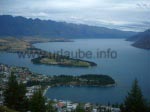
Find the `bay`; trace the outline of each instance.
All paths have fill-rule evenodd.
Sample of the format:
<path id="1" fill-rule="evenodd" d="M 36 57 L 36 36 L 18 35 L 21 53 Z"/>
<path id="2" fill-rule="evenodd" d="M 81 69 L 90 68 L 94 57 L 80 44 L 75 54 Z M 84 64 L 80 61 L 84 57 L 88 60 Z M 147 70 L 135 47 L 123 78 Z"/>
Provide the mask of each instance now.
<path id="1" fill-rule="evenodd" d="M 132 43 L 124 40 L 125 39 L 75 39 L 74 42 L 58 42 L 38 43 L 33 45 L 36 47 L 45 50 L 53 52 L 54 51 L 60 51 L 60 50 L 73 52 L 74 53 L 80 49 L 80 50 L 85 52 L 90 51 L 92 52 L 92 58 L 83 58 L 86 60 L 92 61 L 98 64 L 97 65 L 96 67 L 83 68 L 75 67 L 66 67 L 54 66 L 40 65 L 36 65 L 32 64 L 31 59 L 27 58 L 19 58 L 17 54 L 7 53 L 0 53 L 0 62 L 3 63 L 10 65 L 23 66 L 28 67 L 31 71 L 47 75 L 58 75 L 62 74 L 71 75 L 94 74 L 101 74 L 108 75 L 115 79 L 117 83 L 116 87 L 105 88 L 99 87 L 59 87 L 51 88 L 47 91 L 46 96 L 51 99 L 71 100 L 72 101 L 81 102 L 102 103 L 102 104 L 110 102 L 111 103 L 118 103 L 122 102 L 125 97 L 130 89 L 132 83 L 135 78 L 137 78 L 142 89 L 144 96 L 148 99 L 150 99 L 149 92 L 150 94 L 150 51 L 137 48 L 131 46 Z M 97 54 L 98 51 L 103 51 L 107 53 L 108 49 L 110 49 L 110 51 L 115 51 L 117 54 L 117 58 L 98 58 L 96 54 Z"/>

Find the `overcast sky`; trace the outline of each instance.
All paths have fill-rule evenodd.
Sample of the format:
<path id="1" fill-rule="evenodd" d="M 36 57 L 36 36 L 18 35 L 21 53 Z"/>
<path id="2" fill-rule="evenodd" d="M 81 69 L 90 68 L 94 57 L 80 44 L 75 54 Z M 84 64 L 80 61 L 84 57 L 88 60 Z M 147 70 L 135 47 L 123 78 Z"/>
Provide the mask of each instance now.
<path id="1" fill-rule="evenodd" d="M 69 22 L 86 24 L 91 25 L 102 26 L 110 28 L 114 28 L 123 30 L 134 31 L 143 31 L 149 28 L 150 28 L 150 0 L 0 0 L 0 15 L 8 15 L 21 16 L 33 18 L 48 19 L 59 21 L 64 21 Z"/>

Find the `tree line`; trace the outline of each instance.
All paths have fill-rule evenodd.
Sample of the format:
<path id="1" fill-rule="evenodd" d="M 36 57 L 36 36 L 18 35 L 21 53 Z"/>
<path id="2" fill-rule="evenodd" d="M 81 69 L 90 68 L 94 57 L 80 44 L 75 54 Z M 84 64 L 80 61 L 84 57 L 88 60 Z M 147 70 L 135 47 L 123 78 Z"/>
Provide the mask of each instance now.
<path id="1" fill-rule="evenodd" d="M 4 105 L 11 109 L 21 112 L 26 112 L 30 110 L 32 112 L 46 112 L 46 108 L 45 104 L 46 100 L 44 96 L 43 95 L 41 90 L 39 90 L 33 94 L 32 98 L 30 99 L 29 100 L 26 96 L 27 89 L 26 91 L 26 86 L 24 84 L 20 83 L 17 82 L 15 75 L 11 74 L 10 78 L 9 76 L 9 81 L 8 81 L 6 89 L 4 91 Z"/>

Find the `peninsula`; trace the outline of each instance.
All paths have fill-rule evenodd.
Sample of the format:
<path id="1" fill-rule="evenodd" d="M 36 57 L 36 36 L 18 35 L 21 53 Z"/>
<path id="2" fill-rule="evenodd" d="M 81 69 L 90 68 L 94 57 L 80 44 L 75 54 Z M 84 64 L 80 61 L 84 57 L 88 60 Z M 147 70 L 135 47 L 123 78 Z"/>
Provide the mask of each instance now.
<path id="1" fill-rule="evenodd" d="M 34 64 L 39 64 L 54 65 L 64 66 L 73 67 L 90 67 L 97 66 L 97 64 L 93 62 L 83 60 L 70 58 L 65 56 L 60 56 L 58 55 L 57 57 L 53 57 L 43 56 L 35 58 L 31 60 Z"/>
<path id="2" fill-rule="evenodd" d="M 28 56 L 34 54 L 32 55 L 38 54 L 36 55 L 41 55 L 36 58 L 31 59 L 31 60 L 34 64 L 38 64 L 55 65 L 61 66 L 76 67 L 88 67 L 97 66 L 97 64 L 93 62 L 77 59 L 70 58 L 66 56 L 63 56 L 57 55 L 57 57 L 55 56 L 56 55 L 49 52 L 45 51 L 41 49 L 36 48 L 32 45 L 35 43 L 53 42 L 73 42 L 72 40 L 66 39 L 55 39 L 37 38 L 32 37 L 20 38 L 20 39 L 13 37 L 7 37 L 3 38 L 0 38 L 0 51 L 9 52 L 18 53 L 20 57 L 21 54 L 24 57 L 26 55 Z M 56 57 L 49 57 L 50 54 L 50 56 L 54 56 Z"/>
<path id="3" fill-rule="evenodd" d="M 107 87 L 112 87 L 116 85 L 116 84 L 115 80 L 111 77 L 107 75 L 95 74 L 86 74 L 84 75 L 77 76 L 69 75 L 63 75 L 53 76 L 49 76 L 49 78 L 48 78 L 49 80 L 45 80 L 41 82 L 39 81 L 29 81 L 27 84 L 27 86 L 32 86 L 38 84 L 42 85 L 43 87 L 48 86 L 54 87 L 59 86 L 92 86 Z"/>
<path id="4" fill-rule="evenodd" d="M 48 86 L 54 87 L 55 86 L 101 86 L 108 87 L 115 86 L 116 83 L 114 79 L 111 77 L 107 75 L 97 74 L 85 74 L 77 76 L 71 75 L 44 75 L 36 73 L 35 73 L 31 71 L 27 68 L 25 67 L 11 66 L 3 64 L 0 63 L 0 80 L 3 80 L 0 83 L 0 89 L 5 88 L 5 79 L 6 81 L 8 77 L 7 75 L 12 73 L 17 77 L 18 81 L 18 82 L 22 82 L 22 83 L 26 84 L 27 87 L 36 86 L 34 85 L 39 85 L 43 88 L 47 87 Z"/>

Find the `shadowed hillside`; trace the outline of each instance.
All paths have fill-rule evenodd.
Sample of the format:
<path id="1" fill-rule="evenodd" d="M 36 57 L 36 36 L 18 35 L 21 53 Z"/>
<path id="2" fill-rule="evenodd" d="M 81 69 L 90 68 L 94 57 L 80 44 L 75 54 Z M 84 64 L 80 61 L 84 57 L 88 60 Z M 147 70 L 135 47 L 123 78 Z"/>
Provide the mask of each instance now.
<path id="1" fill-rule="evenodd" d="M 127 39 L 129 41 L 134 41 L 134 43 L 132 45 L 136 47 L 146 49 L 150 49 L 150 29 L 147 30 L 134 36 Z"/>
<path id="2" fill-rule="evenodd" d="M 103 27 L 90 26 L 81 24 L 75 24 L 63 22 L 57 22 L 49 20 L 32 19 L 28 19 L 20 16 L 16 17 L 11 16 L 7 15 L 1 15 L 0 18 L 0 36 L 13 36 L 17 37 L 24 36 L 33 36 L 44 37 L 69 38 L 125 38 L 135 35 L 133 34 L 137 34 L 134 32 L 122 31 L 114 29 L 110 29 Z"/>

